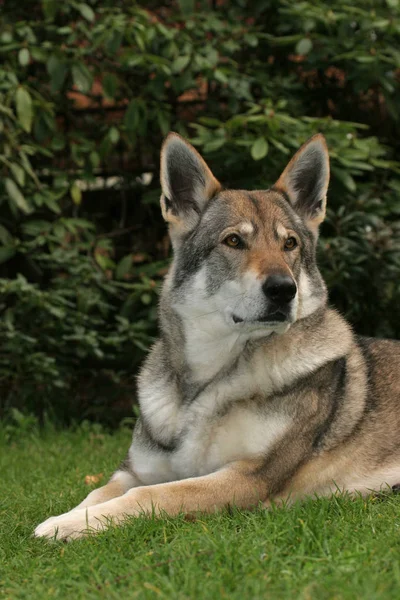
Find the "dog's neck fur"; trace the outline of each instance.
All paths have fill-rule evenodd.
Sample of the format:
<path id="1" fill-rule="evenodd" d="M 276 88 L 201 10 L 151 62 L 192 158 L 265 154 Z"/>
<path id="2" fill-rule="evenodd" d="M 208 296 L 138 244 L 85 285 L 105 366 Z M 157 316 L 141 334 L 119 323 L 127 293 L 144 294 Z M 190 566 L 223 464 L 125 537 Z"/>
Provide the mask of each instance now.
<path id="1" fill-rule="evenodd" d="M 352 331 L 340 315 L 327 307 L 325 299 L 312 311 L 292 324 L 286 333 L 272 335 L 252 340 L 229 337 L 223 339 L 218 331 L 213 332 L 212 323 L 205 324 L 213 334 L 207 344 L 199 324 L 193 329 L 192 320 L 185 320 L 176 310 L 170 293 L 171 273 L 166 278 L 160 304 L 160 338 L 147 359 L 138 379 L 139 400 L 143 419 L 154 440 L 169 445 L 175 443 L 180 434 L 187 410 L 199 408 L 201 414 L 226 409 L 238 401 L 257 395 L 267 398 L 272 397 L 315 371 L 328 362 L 336 360 L 348 352 L 353 340 Z"/>
<path id="2" fill-rule="evenodd" d="M 316 292 L 310 285 L 310 278 L 302 272 L 299 280 L 300 300 L 297 309 L 297 321 L 290 326 L 284 325 L 276 332 L 266 327 L 251 332 L 240 329 L 236 330 L 223 319 L 219 310 L 210 310 L 209 300 L 203 305 L 200 295 L 194 287 L 193 300 L 186 304 L 181 302 L 182 297 L 186 299 L 186 294 L 174 289 L 175 264 L 173 261 L 170 271 L 165 280 L 161 297 L 159 316 L 162 340 L 166 355 L 166 360 L 176 378 L 181 383 L 184 393 L 189 386 L 191 395 L 212 381 L 231 372 L 241 357 L 250 358 L 253 350 L 261 345 L 270 348 L 291 337 L 296 331 L 318 327 L 319 319 L 315 317 L 324 313 L 327 308 L 327 295 L 325 285 L 317 268 L 313 273 L 314 280 L 318 283 Z"/>
<path id="3" fill-rule="evenodd" d="M 218 311 L 210 311 L 197 302 L 188 309 L 182 307 L 176 297 L 171 291 L 173 287 L 174 265 L 172 265 L 170 272 L 166 278 L 161 296 L 159 320 L 161 329 L 161 337 L 168 354 L 168 361 L 174 374 L 180 382 L 184 395 L 193 396 L 208 383 L 219 376 L 230 371 L 248 343 L 249 338 L 243 334 L 239 334 L 225 323 Z M 263 337 L 269 336 L 267 330 Z"/>
<path id="4" fill-rule="evenodd" d="M 176 310 L 169 292 L 170 283 L 167 279 L 161 299 L 160 314 L 161 335 L 166 359 L 172 374 L 176 380 L 184 401 L 192 399 L 211 382 L 231 373 L 241 359 L 250 360 L 253 352 L 261 346 L 265 348 L 266 354 L 265 368 L 274 368 L 281 347 L 290 346 L 293 339 L 307 331 L 309 339 L 309 349 L 311 355 L 315 353 L 312 342 L 313 334 L 322 324 L 327 308 L 327 302 L 325 296 L 311 313 L 293 323 L 287 332 L 275 333 L 259 331 L 255 336 L 250 337 L 245 334 L 237 333 L 223 323 L 217 314 L 202 314 L 201 308 L 198 314 L 189 319 Z M 303 355 L 307 350 L 307 338 L 302 340 Z"/>
<path id="5" fill-rule="evenodd" d="M 217 315 L 197 315 L 190 320 L 182 317 L 172 305 L 166 302 L 163 306 L 161 320 L 161 336 L 165 343 L 166 348 L 170 349 L 169 358 L 171 366 L 181 379 L 197 387 L 215 378 L 219 373 L 228 371 L 236 361 L 238 357 L 245 347 L 248 340 L 242 335 L 236 333 L 228 328 Z M 163 321 L 168 321 L 168 327 L 162 327 Z"/>

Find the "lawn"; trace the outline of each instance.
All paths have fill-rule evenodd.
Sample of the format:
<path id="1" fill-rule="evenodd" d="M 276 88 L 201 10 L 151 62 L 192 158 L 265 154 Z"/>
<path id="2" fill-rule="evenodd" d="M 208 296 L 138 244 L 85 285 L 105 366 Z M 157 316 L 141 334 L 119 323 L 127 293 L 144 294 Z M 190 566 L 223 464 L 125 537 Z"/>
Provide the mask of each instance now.
<path id="1" fill-rule="evenodd" d="M 183 517 L 158 520 L 141 518 L 131 520 L 125 527 L 112 529 L 97 536 L 67 544 L 34 539 L 32 533 L 34 526 L 49 516 L 67 510 L 80 501 L 91 488 L 85 484 L 85 476 L 103 473 L 105 480 L 124 456 L 130 440 L 130 430 L 123 429 L 111 435 L 95 427 L 84 426 L 74 431 L 57 432 L 50 428 L 42 434 L 12 431 L 11 440 L 0 436 L 1 493 L 0 498 L 1 523 L 0 540 L 0 597 L 13 599 L 58 598 L 84 599 L 161 598 L 298 599 L 398 599 L 400 595 L 400 495 L 388 494 L 367 500 L 344 497 L 310 500 L 294 507 L 249 513 L 236 511 L 190 519 Z"/>

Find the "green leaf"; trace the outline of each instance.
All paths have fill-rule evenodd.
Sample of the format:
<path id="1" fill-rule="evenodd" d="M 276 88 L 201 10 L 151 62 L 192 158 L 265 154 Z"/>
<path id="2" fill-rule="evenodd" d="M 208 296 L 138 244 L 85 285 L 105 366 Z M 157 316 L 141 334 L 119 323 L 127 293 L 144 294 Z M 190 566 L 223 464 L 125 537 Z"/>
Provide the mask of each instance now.
<path id="1" fill-rule="evenodd" d="M 42 0 L 42 9 L 46 19 L 48 19 L 52 21 L 56 15 L 61 5 L 58 0 Z"/>
<path id="2" fill-rule="evenodd" d="M 57 33 L 61 35 L 68 35 L 72 33 L 73 33 L 73 28 L 67 25 L 65 26 L 60 27 L 57 29 Z"/>
<path id="3" fill-rule="evenodd" d="M 5 31 L 1 34 L 0 39 L 0 41 L 5 44 L 7 44 L 13 41 L 13 36 L 11 31 Z"/>
<path id="4" fill-rule="evenodd" d="M 139 120 L 139 112 L 137 102 L 133 99 L 129 104 L 124 117 L 124 123 L 128 131 L 135 131 L 137 127 Z"/>
<path id="5" fill-rule="evenodd" d="M 335 167 L 331 169 L 333 173 L 349 191 L 353 192 L 356 191 L 356 184 L 352 176 L 347 172 L 341 169 L 335 168 Z"/>
<path id="6" fill-rule="evenodd" d="M 157 112 L 157 119 L 162 135 L 166 135 L 170 129 L 170 122 L 169 115 L 165 112 L 161 110 Z"/>
<path id="7" fill-rule="evenodd" d="M 22 165 L 26 172 L 32 178 L 35 183 L 37 187 L 41 187 L 40 183 L 36 174 L 32 167 L 32 166 L 26 153 L 26 147 L 20 151 L 19 154 Z"/>
<path id="8" fill-rule="evenodd" d="M 123 37 L 122 33 L 119 31 L 114 30 L 111 38 L 106 44 L 107 51 L 111 54 L 115 54 L 118 50 L 121 45 Z"/>
<path id="9" fill-rule="evenodd" d="M 95 252 L 95 259 L 97 263 L 101 268 L 103 270 L 113 269 L 115 266 L 114 261 L 113 261 L 107 256 L 105 256 L 99 253 L 100 252 Z"/>
<path id="10" fill-rule="evenodd" d="M 30 60 L 30 54 L 28 49 L 27 48 L 23 48 L 19 51 L 18 56 L 18 60 L 21 66 L 26 66 L 29 64 Z"/>
<path id="11" fill-rule="evenodd" d="M 192 14 L 194 12 L 195 4 L 195 0 L 178 0 L 179 6 L 182 12 L 185 16 Z"/>
<path id="12" fill-rule="evenodd" d="M 18 119 L 24 130 L 28 133 L 31 131 L 33 114 L 32 104 L 32 100 L 30 95 L 28 91 L 23 87 L 19 86 L 16 91 L 15 98 L 16 108 Z"/>
<path id="13" fill-rule="evenodd" d="M 103 90 L 105 94 L 108 98 L 114 98 L 117 90 L 118 84 L 118 80 L 116 76 L 112 74 L 106 74 L 103 78 L 102 82 Z"/>
<path id="14" fill-rule="evenodd" d="M 283 144 L 278 140 L 271 138 L 270 137 L 270 142 L 278 149 L 283 153 L 286 155 L 290 153 L 290 150 Z"/>
<path id="15" fill-rule="evenodd" d="M 35 237 L 41 235 L 46 235 L 51 227 L 51 223 L 47 221 L 41 220 L 36 220 L 34 221 L 30 221 L 22 225 L 22 229 L 25 234 L 31 236 Z"/>
<path id="16" fill-rule="evenodd" d="M 47 58 L 47 53 L 41 48 L 34 48 L 34 47 L 30 49 L 31 56 L 33 60 L 38 62 L 45 63 Z"/>
<path id="17" fill-rule="evenodd" d="M 219 149 L 224 145 L 226 141 L 225 137 L 221 137 L 213 139 L 205 144 L 204 145 L 203 149 L 205 153 L 215 151 Z"/>
<path id="18" fill-rule="evenodd" d="M 82 198 L 82 193 L 80 189 L 76 183 L 75 183 L 71 186 L 70 193 L 71 197 L 75 205 L 79 206 L 81 204 Z"/>
<path id="19" fill-rule="evenodd" d="M 90 161 L 93 167 L 93 168 L 97 168 L 99 165 L 101 161 L 100 157 L 98 153 L 94 151 L 92 151 L 89 156 Z"/>
<path id="20" fill-rule="evenodd" d="M 95 14 L 91 7 L 84 3 L 78 4 L 78 8 L 81 14 L 84 18 L 90 22 L 93 22 L 95 18 Z"/>
<path id="21" fill-rule="evenodd" d="M 3 246 L 5 247 L 0 247 L 0 264 L 4 263 L 6 262 L 16 254 L 16 250 L 15 247 L 11 246 Z"/>
<path id="22" fill-rule="evenodd" d="M 12 172 L 17 183 L 22 187 L 25 185 L 25 172 L 23 168 L 19 165 L 15 163 L 10 163 L 10 168 Z"/>
<path id="23" fill-rule="evenodd" d="M 132 265 L 132 255 L 128 254 L 121 259 L 116 269 L 115 275 L 116 279 L 121 280 L 130 272 Z"/>
<path id="24" fill-rule="evenodd" d="M 60 214 L 61 212 L 61 210 L 59 206 L 55 200 L 54 199 L 47 196 L 46 195 L 43 199 L 44 204 L 53 212 L 56 214 Z"/>
<path id="25" fill-rule="evenodd" d="M 143 304 L 148 305 L 151 303 L 152 298 L 150 294 L 149 293 L 145 293 L 141 295 L 141 300 Z"/>
<path id="26" fill-rule="evenodd" d="M 77 63 L 72 68 L 72 73 L 73 81 L 76 87 L 80 92 L 85 93 L 89 92 L 92 86 L 93 79 L 92 75 L 87 67 L 82 63 Z"/>
<path id="27" fill-rule="evenodd" d="M 30 208 L 27 203 L 24 197 L 16 184 L 12 179 L 6 178 L 5 181 L 5 187 L 8 194 L 10 198 L 20 210 L 26 214 L 30 212 Z"/>
<path id="28" fill-rule="evenodd" d="M 260 160 L 266 156 L 268 152 L 268 144 L 267 140 L 263 137 L 260 137 L 256 139 L 251 148 L 251 155 L 254 160 Z"/>
<path id="29" fill-rule="evenodd" d="M 372 63 L 376 61 L 376 59 L 374 56 L 370 56 L 364 55 L 366 56 L 359 55 L 361 56 L 356 56 L 355 59 L 358 62 L 363 64 L 367 64 Z"/>
<path id="30" fill-rule="evenodd" d="M 314 19 L 310 18 L 309 19 L 305 19 L 303 23 L 303 29 L 306 33 L 312 31 L 316 26 L 316 22 Z"/>
<path id="31" fill-rule="evenodd" d="M 190 61 L 190 56 L 186 55 L 187 56 L 180 56 L 173 61 L 172 66 L 172 71 L 175 73 L 181 72 L 189 63 Z"/>
<path id="32" fill-rule="evenodd" d="M 51 143 L 51 148 L 55 151 L 59 151 L 65 148 L 65 142 L 66 144 L 65 138 L 61 133 L 57 132 L 52 136 Z"/>
<path id="33" fill-rule="evenodd" d="M 223 84 L 224 84 L 228 83 L 229 79 L 221 69 L 216 69 L 214 72 L 214 76 L 216 80 Z"/>
<path id="34" fill-rule="evenodd" d="M 53 116 L 43 111 L 36 114 L 36 118 L 34 124 L 33 132 L 35 137 L 39 143 L 43 143 L 51 134 L 52 137 L 56 127 L 55 120 Z"/>
<path id="35" fill-rule="evenodd" d="M 119 141 L 120 137 L 120 134 L 118 130 L 114 125 L 113 127 L 111 127 L 108 133 L 109 138 L 112 143 L 115 144 Z"/>
<path id="36" fill-rule="evenodd" d="M 63 62 L 60 58 L 53 54 L 48 59 L 46 67 L 49 74 L 51 78 L 51 88 L 53 92 L 59 91 L 61 89 L 66 77 L 68 70 L 67 64 Z"/>
<path id="37" fill-rule="evenodd" d="M 381 29 L 387 28 L 390 24 L 390 20 L 388 19 L 377 19 L 379 20 L 374 20 L 372 23 L 373 27 L 375 27 Z"/>
<path id="38" fill-rule="evenodd" d="M 297 54 L 304 55 L 308 54 L 311 50 L 313 46 L 312 41 L 308 38 L 304 38 L 300 40 L 299 40 L 296 46 L 295 50 Z"/>
<path id="39" fill-rule="evenodd" d="M 10 245 L 13 240 L 13 236 L 10 233 L 4 226 L 0 224 L 0 241 L 4 246 L 9 245 Z"/>
<path id="40" fill-rule="evenodd" d="M 252 33 L 248 33 L 244 35 L 244 40 L 248 45 L 252 47 L 256 47 L 258 44 L 258 39 L 256 35 Z"/>

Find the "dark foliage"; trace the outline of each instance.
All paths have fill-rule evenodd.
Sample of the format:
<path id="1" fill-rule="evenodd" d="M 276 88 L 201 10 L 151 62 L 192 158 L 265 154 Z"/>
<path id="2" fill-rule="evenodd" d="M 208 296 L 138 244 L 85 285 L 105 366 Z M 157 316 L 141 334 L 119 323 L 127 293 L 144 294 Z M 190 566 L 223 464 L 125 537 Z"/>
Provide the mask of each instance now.
<path id="1" fill-rule="evenodd" d="M 16 408 L 43 416 L 46 411 L 62 421 L 86 417 L 115 422 L 130 411 L 135 398 L 134 374 L 156 330 L 157 291 L 168 262 L 169 246 L 159 214 L 158 156 L 162 138 L 171 128 L 192 139 L 226 186 L 264 188 L 274 182 L 293 151 L 317 130 L 325 133 L 333 162 L 328 213 L 320 244 L 322 269 L 331 291 L 331 301 L 348 316 L 359 333 L 400 337 L 400 168 L 395 160 L 399 137 L 400 92 L 400 6 L 397 0 L 311 1 L 259 0 L 255 2 L 202 1 L 184 0 L 166 3 L 99 0 L 31 0 L 28 4 L 14 0 L 0 2 L 0 171 L 0 412 Z"/>

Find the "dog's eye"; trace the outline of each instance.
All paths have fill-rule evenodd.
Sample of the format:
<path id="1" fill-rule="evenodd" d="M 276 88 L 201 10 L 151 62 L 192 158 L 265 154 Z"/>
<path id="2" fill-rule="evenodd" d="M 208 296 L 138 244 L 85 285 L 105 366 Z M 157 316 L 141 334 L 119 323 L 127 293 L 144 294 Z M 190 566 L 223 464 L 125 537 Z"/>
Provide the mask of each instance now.
<path id="1" fill-rule="evenodd" d="M 285 250 L 292 250 L 298 246 L 297 241 L 295 237 L 289 237 L 285 242 L 284 246 Z"/>
<path id="2" fill-rule="evenodd" d="M 241 248 L 245 245 L 244 244 L 241 238 L 236 234 L 229 234 L 223 241 L 224 243 L 230 247 L 235 248 Z"/>

